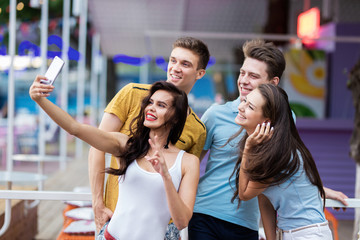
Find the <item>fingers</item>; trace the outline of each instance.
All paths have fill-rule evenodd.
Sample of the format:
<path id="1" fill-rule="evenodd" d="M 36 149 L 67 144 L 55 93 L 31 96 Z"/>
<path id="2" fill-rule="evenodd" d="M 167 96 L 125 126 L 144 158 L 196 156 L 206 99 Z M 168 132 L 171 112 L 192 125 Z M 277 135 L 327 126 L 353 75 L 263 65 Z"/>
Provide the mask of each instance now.
<path id="1" fill-rule="evenodd" d="M 151 147 L 152 148 L 158 151 L 160 148 L 161 150 L 161 148 L 160 144 L 158 140 L 158 136 L 156 135 L 152 138 L 154 139 L 150 138 L 148 139 L 150 140 L 148 140 Z"/>
<path id="2" fill-rule="evenodd" d="M 147 155 L 146 157 L 145 155 L 145 159 L 150 162 L 153 166 L 157 165 L 159 162 L 158 157 L 154 155 L 154 156 L 151 157 Z"/>
<path id="3" fill-rule="evenodd" d="M 335 199 L 339 201 L 346 206 L 348 206 L 348 202 L 346 201 L 348 197 L 344 194 L 341 192 L 337 192 L 337 195 Z"/>
<path id="4" fill-rule="evenodd" d="M 40 82 L 43 80 L 48 80 L 43 76 L 38 75 L 35 79 L 29 90 L 29 94 L 32 99 L 35 100 L 36 100 L 42 97 L 48 97 L 53 90 L 55 86 L 43 84 Z"/>
<path id="5" fill-rule="evenodd" d="M 270 123 L 271 122 L 265 122 L 261 124 L 261 127 L 260 132 L 264 135 L 268 135 L 270 131 L 271 128 Z"/>
<path id="6" fill-rule="evenodd" d="M 94 209 L 94 213 L 95 217 L 94 218 L 96 227 L 96 231 L 99 233 L 101 229 L 105 224 L 107 222 L 112 218 L 113 214 L 113 212 L 109 209 L 105 207 L 106 208 L 98 209 Z"/>
<path id="7" fill-rule="evenodd" d="M 255 134 L 255 139 L 257 143 L 260 143 L 266 140 L 270 139 L 273 133 L 273 129 L 272 131 L 271 128 L 270 122 L 265 123 L 265 122 L 261 124 L 258 124 L 254 132 Z"/>
<path id="8" fill-rule="evenodd" d="M 150 138 L 149 137 L 148 141 L 150 145 L 151 148 L 154 148 L 154 144 L 152 139 Z"/>

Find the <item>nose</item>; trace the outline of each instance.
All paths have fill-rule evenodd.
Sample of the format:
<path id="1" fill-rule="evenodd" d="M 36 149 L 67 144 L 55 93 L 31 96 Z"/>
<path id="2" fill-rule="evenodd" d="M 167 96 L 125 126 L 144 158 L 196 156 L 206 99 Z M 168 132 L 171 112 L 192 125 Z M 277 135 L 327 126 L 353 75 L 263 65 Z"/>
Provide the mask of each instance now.
<path id="1" fill-rule="evenodd" d="M 249 82 L 248 77 L 246 74 L 242 76 L 240 75 L 238 80 L 239 82 L 239 84 L 248 84 Z"/>
<path id="2" fill-rule="evenodd" d="M 175 63 L 172 65 L 172 69 L 177 72 L 179 72 L 181 69 L 179 65 L 179 63 Z"/>
<path id="3" fill-rule="evenodd" d="M 244 105 L 245 105 L 244 101 L 241 101 L 239 105 L 238 106 L 238 110 L 241 112 L 245 111 L 244 110 Z"/>
<path id="4" fill-rule="evenodd" d="M 148 106 L 146 107 L 148 111 L 154 111 L 154 104 L 148 104 L 150 105 L 146 105 Z"/>

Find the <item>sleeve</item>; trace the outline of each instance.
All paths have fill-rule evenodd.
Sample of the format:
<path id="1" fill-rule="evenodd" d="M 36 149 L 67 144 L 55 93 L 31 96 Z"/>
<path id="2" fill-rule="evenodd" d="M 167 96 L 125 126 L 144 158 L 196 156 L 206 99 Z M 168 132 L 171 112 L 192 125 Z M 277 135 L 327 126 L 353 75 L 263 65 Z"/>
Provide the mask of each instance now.
<path id="1" fill-rule="evenodd" d="M 209 150 L 212 144 L 215 127 L 216 117 L 214 113 L 215 113 L 215 106 L 212 106 L 206 110 L 201 119 L 201 121 L 205 124 L 206 130 L 206 138 L 203 150 Z"/>
<path id="2" fill-rule="evenodd" d="M 133 99 L 132 94 L 133 84 L 131 83 L 123 87 L 115 96 L 110 102 L 105 109 L 104 112 L 109 113 L 115 114 L 122 122 L 125 122 L 127 118 L 130 111 L 130 107 L 132 106 L 131 102 Z"/>
<path id="3" fill-rule="evenodd" d="M 200 158 L 201 153 L 203 149 L 204 144 L 206 139 L 206 130 L 204 129 L 195 141 L 195 143 L 188 152 L 192 154 L 193 154 L 199 158 Z"/>

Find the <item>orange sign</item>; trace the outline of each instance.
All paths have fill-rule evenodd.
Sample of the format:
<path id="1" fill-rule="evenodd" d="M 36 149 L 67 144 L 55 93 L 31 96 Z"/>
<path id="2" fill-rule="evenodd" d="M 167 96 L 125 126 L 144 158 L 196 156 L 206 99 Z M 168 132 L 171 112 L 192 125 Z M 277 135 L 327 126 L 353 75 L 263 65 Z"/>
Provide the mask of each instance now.
<path id="1" fill-rule="evenodd" d="M 302 13 L 298 16 L 297 30 L 297 34 L 299 38 L 317 38 L 318 36 L 319 31 L 320 27 L 320 12 L 318 8 L 312 8 Z M 309 40 L 303 40 L 303 43 L 310 43 Z"/>

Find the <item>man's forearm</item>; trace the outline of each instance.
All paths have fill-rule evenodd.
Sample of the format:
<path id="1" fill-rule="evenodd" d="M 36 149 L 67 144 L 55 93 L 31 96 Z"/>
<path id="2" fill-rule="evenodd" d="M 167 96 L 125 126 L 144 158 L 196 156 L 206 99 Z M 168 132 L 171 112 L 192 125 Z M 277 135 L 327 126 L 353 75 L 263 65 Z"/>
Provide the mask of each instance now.
<path id="1" fill-rule="evenodd" d="M 90 148 L 89 153 L 88 161 L 89 179 L 92 195 L 92 202 L 93 206 L 95 206 L 99 204 L 103 204 L 104 183 L 105 173 L 104 174 L 105 166 L 105 153 L 98 150 L 94 148 Z"/>

